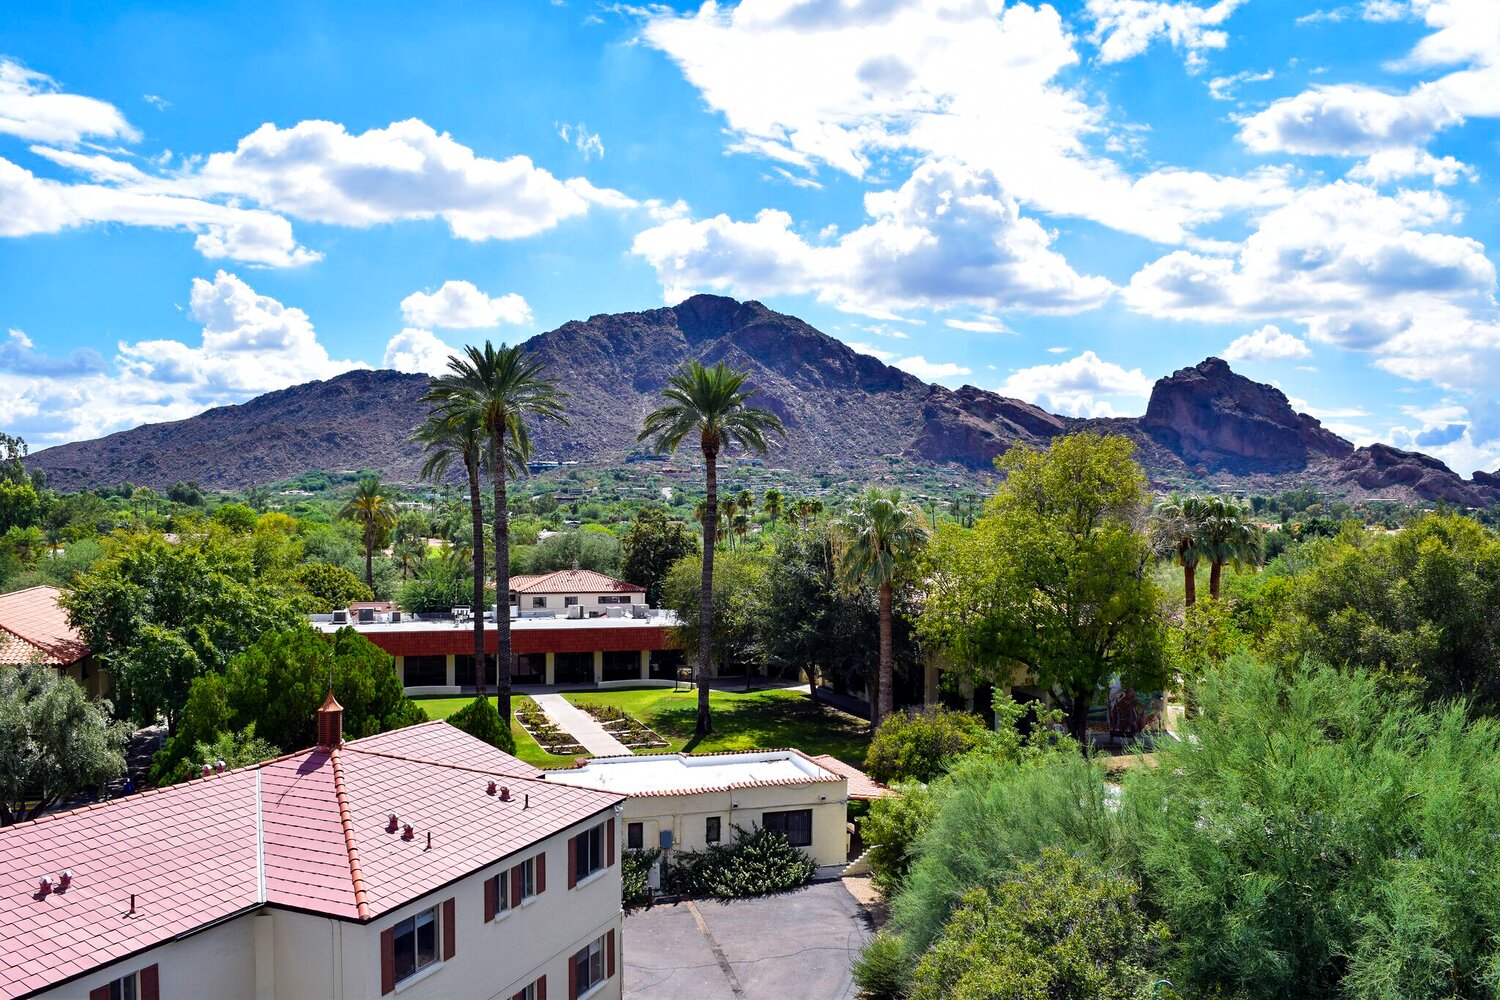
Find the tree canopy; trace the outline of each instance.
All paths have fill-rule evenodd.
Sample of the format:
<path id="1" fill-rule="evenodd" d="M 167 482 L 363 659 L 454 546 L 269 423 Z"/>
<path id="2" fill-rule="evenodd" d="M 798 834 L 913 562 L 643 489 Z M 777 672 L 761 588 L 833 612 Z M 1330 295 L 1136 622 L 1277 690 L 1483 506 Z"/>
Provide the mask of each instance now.
<path id="1" fill-rule="evenodd" d="M 35 817 L 77 793 L 98 790 L 125 771 L 124 750 L 130 727 L 112 720 L 109 701 L 88 699 L 81 686 L 48 666 L 38 664 L 0 669 L 0 825 L 8 825 Z"/>

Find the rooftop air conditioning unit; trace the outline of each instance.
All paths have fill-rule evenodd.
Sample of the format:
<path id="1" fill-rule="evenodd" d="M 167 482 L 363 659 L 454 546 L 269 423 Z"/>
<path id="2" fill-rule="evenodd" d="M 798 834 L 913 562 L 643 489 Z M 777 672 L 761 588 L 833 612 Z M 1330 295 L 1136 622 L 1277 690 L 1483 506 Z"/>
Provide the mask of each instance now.
<path id="1" fill-rule="evenodd" d="M 394 623 L 400 623 L 402 620 L 402 612 L 399 610 L 393 610 L 390 615 L 390 621 Z"/>
<path id="2" fill-rule="evenodd" d="M 624 616 L 625 612 L 620 606 L 611 606 L 606 609 L 606 616 L 610 618 L 619 618 Z"/>
<path id="3" fill-rule="evenodd" d="M 375 609 L 371 608 L 360 608 L 358 611 L 358 620 L 362 623 L 373 623 L 375 620 Z"/>
<path id="4" fill-rule="evenodd" d="M 584 608 L 580 605 L 575 605 L 567 608 L 567 618 L 572 619 L 580 619 L 584 618 Z"/>
<path id="5" fill-rule="evenodd" d="M 630 616 L 635 619 L 645 619 L 650 617 L 649 610 L 645 605 L 639 604 L 629 604 Z"/>
<path id="6" fill-rule="evenodd" d="M 332 612 L 331 621 L 335 624 L 348 624 L 348 614 L 347 610 L 336 610 Z"/>

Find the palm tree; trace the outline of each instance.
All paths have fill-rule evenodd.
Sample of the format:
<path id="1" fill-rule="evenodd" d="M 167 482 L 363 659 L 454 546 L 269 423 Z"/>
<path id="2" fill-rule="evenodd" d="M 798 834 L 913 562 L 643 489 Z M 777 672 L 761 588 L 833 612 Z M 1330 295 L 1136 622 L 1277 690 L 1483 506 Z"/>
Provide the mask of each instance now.
<path id="1" fill-rule="evenodd" d="M 1227 563 L 1239 569 L 1247 565 L 1259 565 L 1263 557 L 1263 531 L 1253 520 L 1251 507 L 1221 496 L 1204 501 L 1204 521 L 1200 544 L 1205 558 L 1210 559 L 1210 594 L 1213 599 L 1219 598 L 1222 568 Z"/>
<path id="2" fill-rule="evenodd" d="M 739 507 L 736 498 L 731 496 L 718 500 L 718 521 L 725 524 L 731 524 L 739 511 Z M 734 541 L 731 534 L 726 532 L 723 537 L 727 546 L 732 548 Z"/>
<path id="3" fill-rule="evenodd" d="M 919 510 L 904 502 L 899 490 L 884 491 L 873 488 L 853 500 L 833 525 L 839 572 L 846 587 L 868 586 L 877 590 L 879 599 L 879 667 L 875 696 L 872 700 L 871 726 L 876 727 L 893 711 L 892 600 L 895 583 L 917 558 L 928 539 L 928 530 Z"/>
<path id="4" fill-rule="evenodd" d="M 497 660 L 497 703 L 502 719 L 509 720 L 511 709 L 510 690 L 511 638 L 509 614 L 509 533 L 506 482 L 508 474 L 525 475 L 531 453 L 527 418 L 551 418 L 566 423 L 562 404 L 565 395 L 545 372 L 546 362 L 527 353 L 522 347 L 501 345 L 497 350 L 488 340 L 482 348 L 468 346 L 463 357 L 449 358 L 450 372 L 434 380 L 433 391 L 477 417 L 488 440 L 486 463 L 492 481 L 494 562 L 496 590 Z"/>
<path id="5" fill-rule="evenodd" d="M 772 488 L 767 490 L 763 498 L 762 507 L 774 526 L 778 522 L 783 510 L 783 495 L 780 489 Z"/>
<path id="6" fill-rule="evenodd" d="M 403 582 L 407 579 L 410 571 L 424 560 L 427 553 L 427 544 L 422 538 L 408 537 L 398 541 L 393 550 L 393 554 L 400 562 Z"/>
<path id="7" fill-rule="evenodd" d="M 754 497 L 752 493 L 749 489 L 742 489 L 736 497 L 736 502 L 739 508 L 747 515 L 752 514 L 754 509 Z"/>
<path id="8" fill-rule="evenodd" d="M 473 621 L 476 694 L 485 694 L 486 660 L 484 645 L 484 525 L 480 472 L 486 451 L 486 441 L 481 421 L 473 411 L 456 405 L 434 384 L 424 399 L 434 407 L 414 434 L 414 439 L 423 444 L 427 454 L 422 470 L 423 478 L 441 482 L 455 461 L 462 463 L 466 471 L 469 493 L 472 540 L 467 547 L 472 561 L 473 578 L 471 606 Z"/>
<path id="9" fill-rule="evenodd" d="M 1202 555 L 1207 512 L 1205 502 L 1197 497 L 1184 497 L 1174 494 L 1168 499 L 1159 504 L 1151 516 L 1151 534 L 1160 554 L 1174 559 L 1184 572 L 1185 606 L 1192 607 L 1196 600 L 1196 569 Z"/>
<path id="10" fill-rule="evenodd" d="M 698 667 L 698 708 L 696 732 L 701 737 L 712 732 L 709 707 L 709 676 L 712 650 L 711 645 L 713 562 L 717 530 L 717 459 L 723 447 L 736 443 L 762 454 L 767 450 L 767 435 L 786 435 L 780 419 L 766 409 L 746 405 L 754 390 L 741 391 L 748 372 L 733 370 L 721 362 L 707 369 L 695 358 L 671 377 L 661 393 L 665 403 L 646 416 L 638 441 L 650 440 L 658 452 L 674 452 L 688 436 L 696 433 L 705 465 L 706 497 L 703 520 L 704 539 L 701 580 Z"/>
<path id="11" fill-rule="evenodd" d="M 359 478 L 353 495 L 340 512 L 340 516 L 356 521 L 362 526 L 365 555 L 365 582 L 373 591 L 373 552 L 380 537 L 395 525 L 396 512 L 378 475 Z"/>

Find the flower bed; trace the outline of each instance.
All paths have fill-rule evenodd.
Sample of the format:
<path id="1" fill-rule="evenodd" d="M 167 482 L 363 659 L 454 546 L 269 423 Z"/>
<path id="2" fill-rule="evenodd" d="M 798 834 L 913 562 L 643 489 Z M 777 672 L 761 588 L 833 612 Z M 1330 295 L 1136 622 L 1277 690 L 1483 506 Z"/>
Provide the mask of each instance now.
<path id="1" fill-rule="evenodd" d="M 573 736 L 560 728 L 533 702 L 526 701 L 517 705 L 515 712 L 516 717 L 523 729 L 548 753 L 561 756 L 575 756 L 585 754 L 584 748 L 576 742 Z"/>
<path id="2" fill-rule="evenodd" d="M 577 702 L 574 707 L 588 714 L 601 724 L 605 731 L 631 750 L 665 747 L 670 744 L 652 730 L 616 706 L 583 702 Z"/>

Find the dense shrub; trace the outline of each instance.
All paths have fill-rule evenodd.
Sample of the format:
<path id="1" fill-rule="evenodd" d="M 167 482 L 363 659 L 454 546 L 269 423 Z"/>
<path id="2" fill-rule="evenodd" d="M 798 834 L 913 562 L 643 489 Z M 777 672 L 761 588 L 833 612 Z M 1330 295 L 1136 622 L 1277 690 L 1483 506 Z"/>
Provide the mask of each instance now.
<path id="1" fill-rule="evenodd" d="M 877 799 L 871 802 L 868 815 L 860 824 L 861 837 L 868 846 L 873 881 L 888 897 L 900 888 L 914 859 L 913 850 L 936 814 L 937 809 L 935 793 L 924 786 L 912 784 L 896 786 L 898 794 Z"/>
<path id="2" fill-rule="evenodd" d="M 985 737 L 987 727 L 980 716 L 938 706 L 919 712 L 896 713 L 884 720 L 877 729 L 866 756 L 865 769 L 870 776 L 879 782 L 908 781 L 929 782 L 943 772 L 952 760 L 978 747 Z"/>
<path id="3" fill-rule="evenodd" d="M 515 742 L 509 727 L 501 722 L 496 703 L 487 696 L 479 694 L 466 706 L 448 718 L 449 724 L 509 754 L 515 754 Z"/>
<path id="4" fill-rule="evenodd" d="M 788 890 L 807 883 L 816 871 L 816 865 L 806 852 L 791 846 L 784 835 L 758 827 L 748 831 L 736 825 L 733 840 L 730 844 L 710 845 L 704 852 L 681 852 L 673 855 L 664 877 L 664 887 L 670 892 L 678 894 L 738 898 L 771 894 Z"/>
<path id="5" fill-rule="evenodd" d="M 357 576 L 347 568 L 326 563 L 312 562 L 299 566 L 293 575 L 293 582 L 308 595 L 310 612 L 325 613 L 344 608 L 357 601 L 373 601 L 373 591 Z"/>
<path id="6" fill-rule="evenodd" d="M 650 901 L 651 893 L 648 882 L 649 873 L 653 865 L 662 853 L 659 849 L 650 849 L 642 850 L 628 849 L 623 852 L 621 868 L 622 882 L 622 903 L 626 909 L 631 909 L 645 904 Z"/>
<path id="7" fill-rule="evenodd" d="M 1150 971 L 1168 937 L 1165 926 L 1142 916 L 1136 884 L 1091 862 L 1048 848 L 1035 863 L 1023 864 L 992 888 L 976 888 L 965 894 L 934 944 L 914 967 L 912 1000 L 987 1000 L 1004 997 L 1041 1000 L 1076 997 L 1092 1000 L 1128 1000 L 1143 993 L 1151 978 Z"/>
<path id="8" fill-rule="evenodd" d="M 866 947 L 855 961 L 852 972 L 861 1000 L 905 1000 L 910 996 L 915 959 L 900 936 L 879 933 Z"/>

